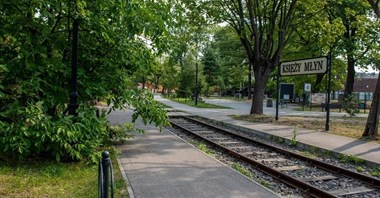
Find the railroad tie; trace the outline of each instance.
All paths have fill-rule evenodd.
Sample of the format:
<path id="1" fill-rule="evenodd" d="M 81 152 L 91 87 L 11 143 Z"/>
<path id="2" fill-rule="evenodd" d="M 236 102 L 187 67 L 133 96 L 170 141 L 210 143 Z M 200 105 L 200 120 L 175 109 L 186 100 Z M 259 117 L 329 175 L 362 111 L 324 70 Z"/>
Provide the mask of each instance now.
<path id="1" fill-rule="evenodd" d="M 330 180 L 338 178 L 338 177 L 330 175 L 325 175 L 327 176 L 311 177 L 307 177 L 303 178 L 299 177 L 296 179 L 301 180 L 306 182 L 321 181 Z"/>
<path id="2" fill-rule="evenodd" d="M 364 187 L 355 187 L 357 188 L 353 187 L 355 188 L 339 189 L 341 190 L 329 191 L 329 193 L 330 193 L 337 196 L 351 195 L 356 194 L 370 192 L 375 190 L 373 189 L 372 189 Z"/>
<path id="3" fill-rule="evenodd" d="M 275 168 L 276 170 L 281 172 L 284 171 L 290 171 L 303 169 L 303 167 L 301 166 L 285 166 L 281 167 Z"/>

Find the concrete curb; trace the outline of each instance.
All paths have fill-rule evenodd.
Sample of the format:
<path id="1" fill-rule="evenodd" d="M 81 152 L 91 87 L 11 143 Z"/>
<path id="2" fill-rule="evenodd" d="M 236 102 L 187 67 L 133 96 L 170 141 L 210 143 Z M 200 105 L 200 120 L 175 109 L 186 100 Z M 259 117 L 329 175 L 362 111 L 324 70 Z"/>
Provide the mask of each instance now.
<path id="1" fill-rule="evenodd" d="M 117 160 L 120 171 L 122 175 L 122 176 L 126 182 L 128 194 L 129 196 L 129 198 L 135 198 L 133 190 L 131 186 L 130 185 L 129 179 L 128 178 L 126 174 L 123 166 L 119 157 L 118 155 Z"/>

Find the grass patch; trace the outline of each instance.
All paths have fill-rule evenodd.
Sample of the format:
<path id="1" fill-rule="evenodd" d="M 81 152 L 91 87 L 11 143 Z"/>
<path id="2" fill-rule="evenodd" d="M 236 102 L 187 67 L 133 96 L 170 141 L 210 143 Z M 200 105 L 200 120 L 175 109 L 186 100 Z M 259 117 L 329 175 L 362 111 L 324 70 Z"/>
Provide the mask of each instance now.
<path id="1" fill-rule="evenodd" d="M 196 106 L 195 103 L 195 101 L 188 98 L 167 98 L 173 101 L 187 105 L 194 107 L 201 108 L 209 108 L 226 109 L 231 109 L 228 107 L 217 105 L 209 104 L 205 102 L 198 102 Z"/>
<path id="2" fill-rule="evenodd" d="M 380 177 L 380 167 L 378 167 L 374 169 L 369 173 L 373 176 Z"/>
<path id="3" fill-rule="evenodd" d="M 202 151 L 208 155 L 213 156 L 215 155 L 215 152 L 207 147 L 207 145 L 203 142 L 199 142 L 201 143 L 197 144 L 197 148 Z"/>
<path id="4" fill-rule="evenodd" d="M 54 197 L 87 198 L 98 197 L 98 185 L 97 181 L 98 167 L 97 165 L 89 165 L 83 162 L 77 163 L 64 163 L 53 161 L 43 161 L 13 162 L 0 161 L 0 197 Z M 121 175 L 117 162 L 114 157 L 112 157 L 115 177 L 115 197 L 128 197 L 125 181 Z"/>
<path id="5" fill-rule="evenodd" d="M 252 173 L 241 165 L 237 163 L 233 163 L 231 167 L 237 171 L 251 179 L 253 178 Z"/>
<path id="6" fill-rule="evenodd" d="M 320 131 L 324 131 L 325 127 L 326 117 L 315 117 L 309 116 L 305 117 L 293 116 L 280 117 L 278 121 L 275 121 L 273 117 L 265 115 L 242 115 L 240 116 L 233 116 L 234 119 L 241 120 L 258 123 L 269 123 L 281 125 L 295 126 L 299 126 L 299 128 L 303 128 L 315 130 Z M 367 141 L 366 139 L 362 139 L 361 136 L 363 132 L 366 122 L 366 118 L 356 117 L 331 117 L 330 128 L 329 133 L 353 138 L 357 139 L 361 139 Z M 372 141 L 376 143 L 380 143 L 380 136 L 378 138 Z"/>
<path id="7" fill-rule="evenodd" d="M 353 163 L 351 164 L 361 165 L 365 164 L 365 161 L 364 160 L 352 155 L 350 155 L 340 154 L 339 157 L 338 156 L 340 162 L 345 163 Z"/>
<path id="8" fill-rule="evenodd" d="M 247 97 L 243 98 L 245 97 L 240 98 L 231 96 L 211 96 L 208 98 L 217 99 L 223 99 L 237 101 L 244 101 L 248 100 Z"/>

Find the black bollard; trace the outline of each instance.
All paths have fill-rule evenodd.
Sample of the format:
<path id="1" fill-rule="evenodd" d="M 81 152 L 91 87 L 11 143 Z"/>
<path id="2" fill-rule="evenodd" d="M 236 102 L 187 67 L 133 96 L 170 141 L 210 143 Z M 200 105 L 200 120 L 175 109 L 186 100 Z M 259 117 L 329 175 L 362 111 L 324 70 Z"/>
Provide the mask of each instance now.
<path id="1" fill-rule="evenodd" d="M 109 171 L 108 171 L 110 167 L 110 160 L 109 156 L 110 156 L 108 151 L 103 151 L 102 154 L 102 159 L 103 177 L 103 198 L 108 198 L 109 180 Z"/>

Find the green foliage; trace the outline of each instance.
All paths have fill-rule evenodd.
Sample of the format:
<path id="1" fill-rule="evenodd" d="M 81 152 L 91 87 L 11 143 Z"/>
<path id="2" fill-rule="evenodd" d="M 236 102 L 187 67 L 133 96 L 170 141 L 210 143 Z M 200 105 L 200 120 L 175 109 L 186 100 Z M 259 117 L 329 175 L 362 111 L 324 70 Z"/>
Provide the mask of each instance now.
<path id="1" fill-rule="evenodd" d="M 197 144 L 197 148 L 207 154 L 211 156 L 214 156 L 215 154 L 215 152 L 209 148 L 208 147 L 204 142 L 199 142 L 201 143 Z"/>
<path id="2" fill-rule="evenodd" d="M 349 95 L 348 95 L 344 98 L 342 106 L 343 108 L 349 115 L 351 117 L 355 116 L 359 111 L 358 106 L 359 101 L 357 97 L 353 94 Z"/>
<path id="3" fill-rule="evenodd" d="M 22 0 L 18 1 L 1 1 L 0 34 L 0 110 L 0 152 L 24 158 L 30 156 L 41 155 L 53 157 L 58 160 L 68 160 L 95 159 L 97 155 L 96 149 L 104 144 L 104 140 L 108 137 L 107 131 L 106 111 L 99 118 L 95 116 L 94 102 L 98 97 L 113 105 L 112 109 L 134 109 L 133 122 L 140 116 L 145 124 L 155 122 L 158 127 L 168 124 L 165 111 L 153 98 L 152 94 L 142 91 L 135 90 L 136 86 L 133 82 L 133 76 L 151 75 L 155 70 L 156 61 L 154 56 L 168 49 L 169 32 L 166 30 L 175 23 L 170 16 L 171 4 L 163 2 L 157 3 L 142 1 L 100 1 L 96 2 L 85 0 L 74 1 L 40 0 Z M 80 107 L 77 118 L 65 115 L 69 101 L 70 79 L 72 23 L 74 18 L 78 18 L 79 24 L 78 91 Z"/>
<path id="4" fill-rule="evenodd" d="M 371 171 L 370 174 L 373 176 L 380 177 L 380 167 L 377 167 Z"/>
<path id="5" fill-rule="evenodd" d="M 290 144 L 290 146 L 296 146 L 297 144 L 297 132 L 298 126 L 294 126 L 293 130 L 292 131 L 292 136 Z"/>
<path id="6" fill-rule="evenodd" d="M 360 166 L 357 166 L 356 169 L 358 172 L 364 172 L 365 171 L 364 167 Z"/>
<path id="7" fill-rule="evenodd" d="M 264 179 L 259 179 L 259 184 L 268 188 L 270 187 L 270 185 L 268 181 Z"/>
<path id="8" fill-rule="evenodd" d="M 46 155 L 54 158 L 58 161 L 71 159 L 76 160 L 88 159 L 93 160 L 99 155 L 95 152 L 96 148 L 102 145 L 102 141 L 106 135 L 106 120 L 104 112 L 98 120 L 94 113 L 94 108 L 82 104 L 78 110 L 78 115 L 76 118 L 72 116 L 59 116 L 55 119 L 43 113 L 43 102 L 38 102 L 34 104 L 30 104 L 26 107 L 22 107 L 15 105 L 6 112 L 0 114 L 1 117 L 13 120 L 13 122 L 0 122 L 1 131 L 0 136 L 0 153 L 7 154 L 16 154 L 20 159 L 33 155 Z"/>
<path id="9" fill-rule="evenodd" d="M 362 165 L 366 163 L 365 162 L 364 160 L 359 158 L 355 156 L 350 155 L 340 154 L 338 157 L 340 162 L 345 163 L 350 163 L 358 165 Z"/>
<path id="10" fill-rule="evenodd" d="M 234 88 L 240 88 L 241 84 L 245 85 L 248 81 L 248 70 L 246 66 L 247 60 L 247 56 L 239 38 L 231 27 L 227 26 L 216 29 L 214 36 L 215 41 L 211 45 L 214 50 L 215 50 L 217 63 L 220 67 L 220 77 L 217 82 L 221 89 L 224 90 Z"/>
<path id="11" fill-rule="evenodd" d="M 141 129 L 137 128 L 136 127 L 133 123 L 123 123 L 125 124 L 121 124 L 114 126 L 113 125 L 107 126 L 107 132 L 108 136 L 105 142 L 109 140 L 110 140 L 113 142 L 120 143 L 124 143 L 128 138 L 132 138 L 135 134 L 140 134 L 145 132 Z"/>
<path id="12" fill-rule="evenodd" d="M 209 87 L 217 84 L 218 77 L 220 72 L 219 71 L 219 66 L 216 61 L 215 53 L 210 47 L 206 47 L 204 51 L 204 54 L 201 61 L 202 61 L 203 67 L 203 74 L 205 78 L 205 80 L 207 84 L 206 96 L 210 95 L 209 94 Z"/>
<path id="13" fill-rule="evenodd" d="M 244 167 L 238 163 L 233 163 L 231 167 L 237 171 L 251 179 L 253 178 L 252 173 Z"/>

